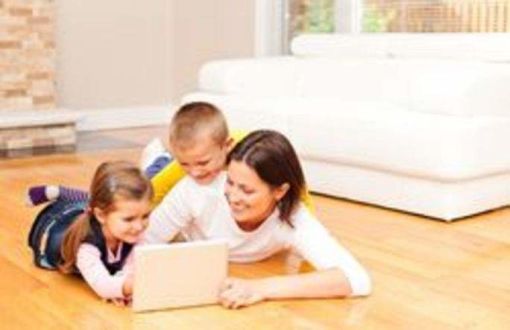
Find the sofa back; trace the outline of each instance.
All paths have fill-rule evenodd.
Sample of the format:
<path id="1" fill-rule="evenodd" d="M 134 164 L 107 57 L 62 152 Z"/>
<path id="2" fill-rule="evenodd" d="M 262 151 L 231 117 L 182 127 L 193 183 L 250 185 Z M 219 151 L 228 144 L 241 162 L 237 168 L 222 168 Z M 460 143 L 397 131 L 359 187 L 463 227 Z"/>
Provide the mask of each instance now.
<path id="1" fill-rule="evenodd" d="M 489 115 L 510 116 L 510 51 L 505 50 L 510 46 L 500 44 L 510 38 L 504 34 L 459 35 L 458 41 L 453 35 L 439 34 L 436 39 L 431 35 L 387 35 L 306 35 L 298 37 L 293 41 L 292 48 L 297 56 L 217 61 L 207 63 L 202 69 L 199 78 L 200 90 L 210 92 L 260 97 L 286 97 L 331 98 L 349 102 L 361 101 L 382 102 L 399 106 L 402 110 L 452 115 Z M 479 48 L 467 51 L 473 40 L 480 43 Z M 452 48 L 446 44 L 452 37 L 455 41 Z M 495 57 L 499 60 L 487 60 Z M 509 61 L 503 61 L 508 56 Z"/>
<path id="2" fill-rule="evenodd" d="M 336 34 L 303 34 L 293 39 L 291 45 L 292 55 L 303 57 L 366 58 L 389 58 L 412 59 L 418 58 L 464 60 L 510 62 L 510 34 L 506 33 L 380 33 L 346 34 Z"/>
<path id="3" fill-rule="evenodd" d="M 199 90 L 210 92 L 234 94 L 244 96 L 273 96 L 296 95 L 297 64 L 298 60 L 293 57 L 285 57 L 280 57 L 259 59 L 240 59 L 211 61 L 202 66 L 199 75 Z"/>
<path id="4" fill-rule="evenodd" d="M 345 59 L 311 58 L 306 60 L 299 67 L 296 82 L 296 94 L 305 97 L 335 97 L 347 101 L 371 101 L 386 102 L 401 106 L 408 111 L 412 111 L 452 115 L 495 115 L 510 116 L 510 64 L 505 64 L 476 61 L 462 61 L 423 59 Z"/>

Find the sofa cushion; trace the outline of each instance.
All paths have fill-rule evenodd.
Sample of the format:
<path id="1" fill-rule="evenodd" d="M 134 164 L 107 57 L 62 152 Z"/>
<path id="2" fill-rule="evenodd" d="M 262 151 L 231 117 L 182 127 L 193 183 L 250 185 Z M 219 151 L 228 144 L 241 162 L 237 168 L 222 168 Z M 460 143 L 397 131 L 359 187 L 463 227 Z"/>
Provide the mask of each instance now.
<path id="1" fill-rule="evenodd" d="M 380 103 L 344 103 L 332 101 L 329 105 L 322 101 L 309 99 L 305 101 L 289 100 L 289 105 L 295 110 L 289 118 L 287 124 L 290 138 L 303 158 L 347 165 L 356 166 L 447 182 L 467 180 L 506 172 L 510 166 L 510 153 L 506 151 L 510 137 L 510 119 L 485 116 L 471 116 L 459 117 L 404 111 L 399 108 L 390 109 L 387 105 L 383 110 Z M 307 109 L 307 103 L 315 103 L 315 110 L 312 114 Z M 330 111 L 319 111 L 326 108 Z"/>
<path id="2" fill-rule="evenodd" d="M 292 40 L 291 45 L 291 51 L 293 55 L 304 57 L 325 57 L 358 59 L 375 58 L 388 58 L 388 39 L 374 34 L 356 34 L 356 38 L 346 34 L 301 34 Z"/>
<path id="3" fill-rule="evenodd" d="M 378 101 L 391 103 L 408 108 L 409 104 L 407 77 L 401 73 L 400 62 L 386 59 L 341 59 L 302 59 L 297 68 L 298 73 L 296 83 L 297 95 L 304 97 L 326 97 L 337 98 L 339 102 L 348 101 Z"/>
<path id="4" fill-rule="evenodd" d="M 296 81 L 296 65 L 297 59 L 290 57 L 276 57 L 260 60 L 246 59 L 214 61 L 206 63 L 201 69 L 199 76 L 199 86 L 202 91 L 222 93 L 234 93 L 240 95 L 294 95 L 296 91 L 295 85 Z"/>
<path id="5" fill-rule="evenodd" d="M 347 58 L 398 58 L 402 59 L 419 58 L 465 60 L 494 61 L 510 61 L 510 35 L 505 33 L 407 33 L 341 34 L 304 34 L 294 38 L 291 44 L 291 50 L 294 55 L 305 57 L 322 57 Z"/>
<path id="6" fill-rule="evenodd" d="M 459 62 L 447 60 L 398 60 L 398 77 L 406 82 L 409 101 L 409 110 L 413 111 L 453 115 L 489 115 L 510 116 L 510 94 L 507 89 L 510 84 L 510 64 L 501 64 L 471 61 L 465 61 Z"/>
<path id="7" fill-rule="evenodd" d="M 480 62 L 424 59 L 408 59 L 404 60 L 386 59 L 346 59 L 318 58 L 302 59 L 286 57 L 218 61 L 210 62 L 203 67 L 199 80 L 201 90 L 213 93 L 241 95 L 245 96 L 276 97 L 301 96 L 306 97 L 336 97 L 340 101 L 377 101 L 394 104 L 410 111 L 433 113 L 461 116 L 468 115 L 489 115 L 510 116 L 510 94 L 507 90 L 510 83 L 510 64 Z"/>
<path id="8" fill-rule="evenodd" d="M 185 95 L 181 100 L 181 104 L 197 101 L 202 101 L 209 102 L 217 106 L 224 114 L 231 129 L 239 129 L 248 130 L 261 129 L 265 128 L 278 130 L 284 134 L 288 134 L 288 118 L 293 109 L 288 106 L 289 97 L 261 97 L 245 95 L 224 95 L 215 93 L 201 92 L 193 92 Z M 277 111 L 272 111 L 276 109 L 280 109 Z"/>
<path id="9" fill-rule="evenodd" d="M 419 59 L 396 60 L 390 59 L 339 59 L 318 58 L 303 60 L 296 69 L 297 95 L 307 97 L 337 97 L 339 101 L 382 101 L 401 106 L 410 111 L 460 116 L 469 115 L 489 115 L 510 116 L 510 94 L 507 86 L 510 86 L 510 64 L 501 64 L 472 61 L 462 61 Z"/>
<path id="10" fill-rule="evenodd" d="M 364 167 L 372 169 L 447 182 L 471 179 L 506 172 L 510 165 L 510 153 L 506 150 L 510 135 L 510 119 L 484 116 L 473 116 L 460 117 L 410 112 L 393 104 L 369 101 L 351 102 L 343 102 L 333 98 L 313 98 L 291 97 L 267 98 L 201 93 L 194 93 L 186 96 L 183 102 L 202 100 L 214 103 L 223 110 L 232 128 L 251 129 L 270 128 L 280 130 L 290 138 L 302 158 L 316 161 Z"/>

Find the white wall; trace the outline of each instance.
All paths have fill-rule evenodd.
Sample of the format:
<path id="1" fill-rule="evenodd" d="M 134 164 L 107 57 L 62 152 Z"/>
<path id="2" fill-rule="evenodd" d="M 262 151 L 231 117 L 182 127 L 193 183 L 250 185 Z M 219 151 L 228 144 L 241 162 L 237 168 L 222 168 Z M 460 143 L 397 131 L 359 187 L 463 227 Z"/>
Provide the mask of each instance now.
<path id="1" fill-rule="evenodd" d="M 174 91 L 173 95 L 177 100 L 183 93 L 193 90 L 196 86 L 196 79 L 200 67 L 204 62 L 214 59 L 254 56 L 255 50 L 255 4 L 255 0 L 174 0 L 174 14 L 173 18 L 174 26 L 174 78 L 173 83 Z"/>
<path id="2" fill-rule="evenodd" d="M 253 56 L 255 40 L 254 31 L 255 0 L 107 0 L 95 0 L 79 1 L 57 0 L 57 83 L 58 105 L 65 108 L 85 110 L 89 114 L 98 109 L 117 111 L 128 108 L 139 111 L 152 106 L 152 113 L 156 110 L 154 106 L 163 108 L 178 101 L 180 95 L 195 88 L 199 67 L 208 60 L 221 58 Z M 102 113 L 100 118 L 116 118 Z M 88 130 L 97 124 L 87 123 Z M 146 109 L 146 116 L 150 116 L 151 111 Z M 122 121 L 118 121 L 117 126 L 122 125 Z M 110 127 L 98 123 L 100 127 Z"/>
<path id="3" fill-rule="evenodd" d="M 172 86 L 172 29 L 171 0 L 153 0 L 149 2 L 141 0 L 95 0 L 79 1 L 57 0 L 57 89 L 59 106 L 78 109 L 124 107 L 170 103 Z"/>

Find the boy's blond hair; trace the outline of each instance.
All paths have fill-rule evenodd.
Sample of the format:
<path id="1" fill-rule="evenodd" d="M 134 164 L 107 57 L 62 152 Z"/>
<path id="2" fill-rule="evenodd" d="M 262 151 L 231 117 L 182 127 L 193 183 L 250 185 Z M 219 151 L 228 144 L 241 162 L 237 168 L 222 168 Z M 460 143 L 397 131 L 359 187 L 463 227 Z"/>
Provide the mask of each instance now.
<path id="1" fill-rule="evenodd" d="M 169 140 L 171 147 L 185 148 L 193 146 L 199 136 L 206 134 L 217 144 L 223 144 L 229 137 L 228 127 L 225 118 L 220 110 L 212 104 L 205 102 L 192 102 L 181 106 L 172 119 L 170 126 Z"/>

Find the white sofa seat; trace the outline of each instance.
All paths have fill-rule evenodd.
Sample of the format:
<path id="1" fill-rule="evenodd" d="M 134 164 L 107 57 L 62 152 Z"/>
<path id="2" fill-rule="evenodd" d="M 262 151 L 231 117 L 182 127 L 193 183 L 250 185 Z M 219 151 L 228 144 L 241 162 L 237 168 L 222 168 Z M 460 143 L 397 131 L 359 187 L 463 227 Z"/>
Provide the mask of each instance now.
<path id="1" fill-rule="evenodd" d="M 217 61 L 206 64 L 201 72 L 199 91 L 185 96 L 183 102 L 202 100 L 214 103 L 225 112 L 231 127 L 247 129 L 270 128 L 280 130 L 290 138 L 303 161 L 308 182 L 313 191 L 421 214 L 448 221 L 510 204 L 510 155 L 509 148 L 510 134 L 510 94 L 506 90 L 510 83 L 510 64 L 469 59 L 461 61 L 427 58 L 335 58 L 308 55 L 303 56 Z"/>

